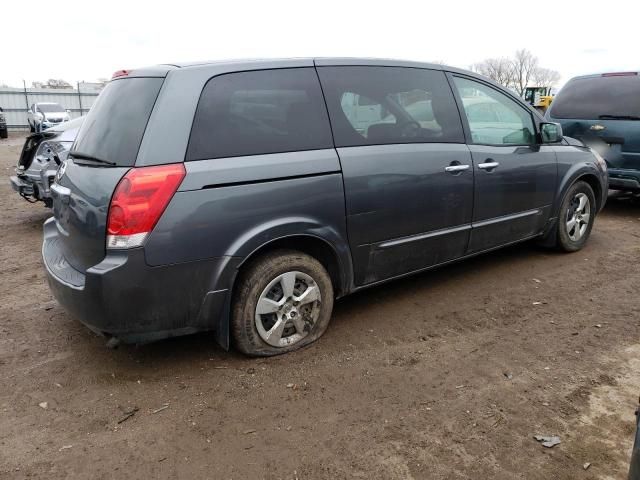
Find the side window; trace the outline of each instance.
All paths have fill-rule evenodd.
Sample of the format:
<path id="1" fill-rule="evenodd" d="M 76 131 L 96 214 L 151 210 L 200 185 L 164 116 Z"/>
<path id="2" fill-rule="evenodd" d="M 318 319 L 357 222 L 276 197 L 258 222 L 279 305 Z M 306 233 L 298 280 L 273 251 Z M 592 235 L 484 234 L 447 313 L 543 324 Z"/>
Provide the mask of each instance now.
<path id="1" fill-rule="evenodd" d="M 462 105 L 468 121 L 472 142 L 478 144 L 503 145 L 529 145 L 535 143 L 535 129 L 531 113 L 506 95 L 490 87 L 475 81 L 459 77 L 454 77 L 455 84 L 462 100 Z"/>
<path id="2" fill-rule="evenodd" d="M 413 143 L 434 143 L 439 142 L 464 143 L 461 121 L 450 89 L 443 72 L 423 69 L 396 67 L 357 66 L 353 67 L 319 67 L 318 71 L 323 87 L 332 124 L 335 143 L 339 147 L 384 144 Z"/>
<path id="3" fill-rule="evenodd" d="M 197 107 L 185 160 L 194 160 L 333 148 L 330 126 L 318 79 L 313 68 L 282 69 L 251 71 L 226 74 L 213 78 L 205 85 Z"/>

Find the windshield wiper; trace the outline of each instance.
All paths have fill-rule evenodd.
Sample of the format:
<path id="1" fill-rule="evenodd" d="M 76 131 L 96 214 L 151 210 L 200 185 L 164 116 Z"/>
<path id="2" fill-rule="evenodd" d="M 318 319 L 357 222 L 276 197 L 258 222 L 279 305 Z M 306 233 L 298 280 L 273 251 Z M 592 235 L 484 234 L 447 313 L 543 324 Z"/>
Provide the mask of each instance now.
<path id="1" fill-rule="evenodd" d="M 68 155 L 75 159 L 86 160 L 93 162 L 107 165 L 112 166 L 116 166 L 117 164 L 113 162 L 107 160 L 101 159 L 91 155 L 74 150 L 71 150 Z"/>
<path id="2" fill-rule="evenodd" d="M 612 115 L 606 114 L 604 115 L 599 115 L 598 119 L 604 119 L 623 120 L 640 120 L 640 116 L 628 115 Z"/>

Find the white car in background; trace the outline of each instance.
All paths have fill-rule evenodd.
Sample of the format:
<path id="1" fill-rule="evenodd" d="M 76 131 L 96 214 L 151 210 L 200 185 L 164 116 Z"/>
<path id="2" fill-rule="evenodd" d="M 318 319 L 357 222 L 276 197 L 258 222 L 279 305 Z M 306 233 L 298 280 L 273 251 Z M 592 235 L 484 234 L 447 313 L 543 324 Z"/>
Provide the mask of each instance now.
<path id="1" fill-rule="evenodd" d="M 27 113 L 28 121 L 31 133 L 40 132 L 51 127 L 70 120 L 70 110 L 65 110 L 60 104 L 56 103 L 41 102 L 32 104 Z"/>

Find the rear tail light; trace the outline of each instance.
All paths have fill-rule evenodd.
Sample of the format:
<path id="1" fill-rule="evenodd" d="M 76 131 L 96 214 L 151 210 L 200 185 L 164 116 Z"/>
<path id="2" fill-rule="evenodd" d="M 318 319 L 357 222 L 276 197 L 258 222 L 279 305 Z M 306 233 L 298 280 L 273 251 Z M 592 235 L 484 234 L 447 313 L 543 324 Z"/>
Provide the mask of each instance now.
<path id="1" fill-rule="evenodd" d="M 184 164 L 180 163 L 166 165 L 136 168 L 132 168 L 119 182 L 113 195 L 109 208 L 107 224 L 107 249 L 124 249 L 140 246 L 155 226 L 185 176 Z"/>

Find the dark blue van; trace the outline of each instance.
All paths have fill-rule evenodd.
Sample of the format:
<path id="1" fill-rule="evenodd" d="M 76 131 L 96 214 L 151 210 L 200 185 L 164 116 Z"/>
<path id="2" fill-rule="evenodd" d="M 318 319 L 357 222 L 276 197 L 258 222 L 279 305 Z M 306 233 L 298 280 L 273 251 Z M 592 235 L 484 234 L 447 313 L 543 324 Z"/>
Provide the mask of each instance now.
<path id="1" fill-rule="evenodd" d="M 602 155 L 608 164 L 609 180 L 609 188 L 617 190 L 640 191 L 640 72 L 619 72 L 576 77 L 570 80 L 560 91 L 547 114 L 547 118 L 562 125 L 564 134 L 581 140 Z"/>

